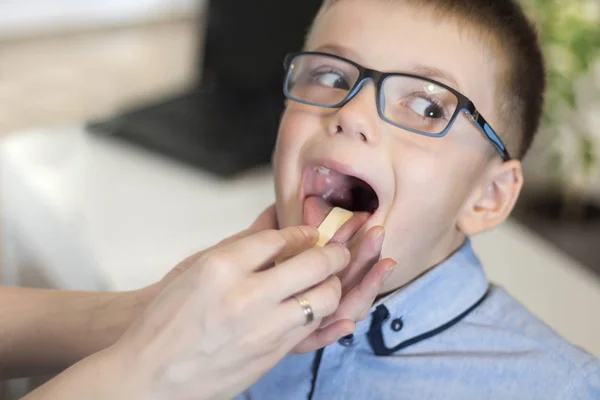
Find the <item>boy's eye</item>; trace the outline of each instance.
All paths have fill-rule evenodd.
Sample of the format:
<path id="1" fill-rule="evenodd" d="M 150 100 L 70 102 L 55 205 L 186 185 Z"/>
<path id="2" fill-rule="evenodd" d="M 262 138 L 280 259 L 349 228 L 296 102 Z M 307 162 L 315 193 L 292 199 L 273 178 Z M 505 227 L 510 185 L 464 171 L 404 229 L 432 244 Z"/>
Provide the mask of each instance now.
<path id="1" fill-rule="evenodd" d="M 339 74 L 334 72 L 327 72 L 325 73 L 320 73 L 316 75 L 316 81 L 320 84 L 327 87 L 336 88 L 334 89 L 351 90 L 345 78 Z"/>
<path id="2" fill-rule="evenodd" d="M 421 116 L 425 118 L 432 119 L 437 119 L 444 118 L 444 109 L 438 104 L 434 101 L 421 97 L 416 97 L 409 101 L 407 105 L 416 113 Z"/>

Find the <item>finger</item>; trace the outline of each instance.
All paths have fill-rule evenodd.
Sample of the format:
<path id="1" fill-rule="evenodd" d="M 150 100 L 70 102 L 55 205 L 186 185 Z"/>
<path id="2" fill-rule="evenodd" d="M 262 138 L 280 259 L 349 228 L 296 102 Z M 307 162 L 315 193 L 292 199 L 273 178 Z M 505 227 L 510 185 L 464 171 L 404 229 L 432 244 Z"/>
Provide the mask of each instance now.
<path id="1" fill-rule="evenodd" d="M 335 322 L 323 329 L 318 329 L 315 331 L 308 337 L 294 347 L 293 352 L 299 354 L 308 353 L 323 348 L 340 340 L 340 339 L 353 333 L 356 327 L 354 322 L 350 320 L 340 320 Z"/>
<path id="2" fill-rule="evenodd" d="M 286 332 L 294 330 L 300 327 L 304 327 L 310 330 L 314 330 L 318 328 L 322 319 L 334 313 L 338 307 L 341 297 L 341 284 L 338 278 L 334 276 L 331 276 L 313 288 L 283 301 L 277 309 L 272 322 L 277 325 Z M 306 301 L 312 312 L 312 321 L 308 323 L 307 315 L 303 306 L 299 301 Z"/>
<path id="3" fill-rule="evenodd" d="M 345 293 L 349 291 L 361 282 L 361 281 L 370 270 L 380 256 L 385 236 L 385 232 L 383 227 L 378 226 L 370 229 L 364 236 L 363 240 L 354 247 L 351 248 L 352 260 L 351 264 L 347 272 L 343 275 L 342 285 Z"/>
<path id="4" fill-rule="evenodd" d="M 304 291 L 314 286 L 340 271 L 347 266 L 350 259 L 349 251 L 343 246 L 339 244 L 330 244 L 322 248 L 312 248 L 297 255 L 285 261 L 273 268 L 260 272 L 259 278 L 265 285 L 265 293 L 273 299 L 271 300 L 278 302 L 288 298 L 294 294 Z"/>
<path id="5" fill-rule="evenodd" d="M 379 226 L 374 226 L 368 229 L 364 235 L 355 234 L 347 244 L 347 247 L 357 250 L 369 250 L 369 247 L 365 247 L 365 244 L 372 243 L 368 246 L 373 247 L 377 247 L 377 240 L 380 234 L 385 234 L 385 227 L 377 225 Z M 383 235 L 379 241 L 382 243 Z"/>
<path id="6" fill-rule="evenodd" d="M 357 321 L 364 319 L 368 314 L 385 281 L 394 270 L 396 266 L 396 262 L 391 259 L 385 259 L 380 261 L 369 271 L 360 284 L 344 297 L 334 315 L 327 318 L 322 322 L 321 327 L 325 327 L 336 321 L 346 319 Z"/>
<path id="7" fill-rule="evenodd" d="M 255 233 L 213 250 L 210 254 L 220 264 L 237 266 L 254 271 L 261 269 L 267 265 L 272 265 L 274 259 L 282 253 L 297 251 L 299 252 L 314 245 L 318 237 L 318 232 L 314 227 L 292 227 L 281 230 L 268 230 Z"/>

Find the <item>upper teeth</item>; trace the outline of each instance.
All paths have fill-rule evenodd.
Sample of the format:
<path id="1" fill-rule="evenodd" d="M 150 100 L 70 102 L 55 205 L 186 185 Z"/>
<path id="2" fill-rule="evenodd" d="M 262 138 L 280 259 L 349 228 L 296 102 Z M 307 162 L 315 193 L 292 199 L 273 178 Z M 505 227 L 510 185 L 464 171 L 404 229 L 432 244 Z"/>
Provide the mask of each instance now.
<path id="1" fill-rule="evenodd" d="M 329 175 L 331 171 L 330 170 L 330 169 L 320 166 L 318 167 L 316 167 L 315 170 L 319 173 L 323 175 Z"/>

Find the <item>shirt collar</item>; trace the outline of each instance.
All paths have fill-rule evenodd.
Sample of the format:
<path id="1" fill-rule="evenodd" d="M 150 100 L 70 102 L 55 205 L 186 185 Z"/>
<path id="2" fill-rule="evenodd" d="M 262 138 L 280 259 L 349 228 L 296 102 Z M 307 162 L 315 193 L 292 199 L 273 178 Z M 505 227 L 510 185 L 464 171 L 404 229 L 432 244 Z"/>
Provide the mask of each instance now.
<path id="1" fill-rule="evenodd" d="M 419 337 L 430 337 L 456 322 L 478 305 L 487 292 L 489 284 L 480 262 L 472 250 L 471 242 L 468 238 L 460 249 L 446 260 L 419 278 L 389 295 L 379 300 L 373 307 L 370 317 L 358 323 L 355 334 L 364 334 L 371 329 L 377 314 L 383 312 L 390 313 L 381 325 L 381 334 L 385 348 L 390 349 L 401 347 L 402 343 L 415 343 Z"/>

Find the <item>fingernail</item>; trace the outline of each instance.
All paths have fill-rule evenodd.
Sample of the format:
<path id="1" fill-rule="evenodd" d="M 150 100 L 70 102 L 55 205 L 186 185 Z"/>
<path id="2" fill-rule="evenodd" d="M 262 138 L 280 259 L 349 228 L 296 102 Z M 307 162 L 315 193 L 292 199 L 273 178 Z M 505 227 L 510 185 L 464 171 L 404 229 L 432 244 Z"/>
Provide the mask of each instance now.
<path id="1" fill-rule="evenodd" d="M 382 284 L 389 279 L 395 270 L 397 264 L 395 261 L 388 269 L 388 270 L 384 275 L 382 279 Z"/>
<path id="2" fill-rule="evenodd" d="M 343 251 L 344 255 L 344 260 L 346 264 L 350 262 L 351 256 L 349 249 L 342 244 L 336 243 L 330 245 L 337 246 Z"/>
<path id="3" fill-rule="evenodd" d="M 337 254 L 343 254 L 343 258 L 339 259 L 340 263 L 337 267 L 337 272 L 338 272 L 344 269 L 348 266 L 351 259 L 351 255 L 349 250 L 346 247 L 339 243 L 330 243 L 325 246 L 325 249 L 333 250 L 334 249 L 338 249 L 339 253 Z"/>
<path id="4" fill-rule="evenodd" d="M 377 236 L 375 241 L 376 247 L 379 251 L 382 248 L 385 237 L 385 231 L 383 228 L 380 233 Z"/>

